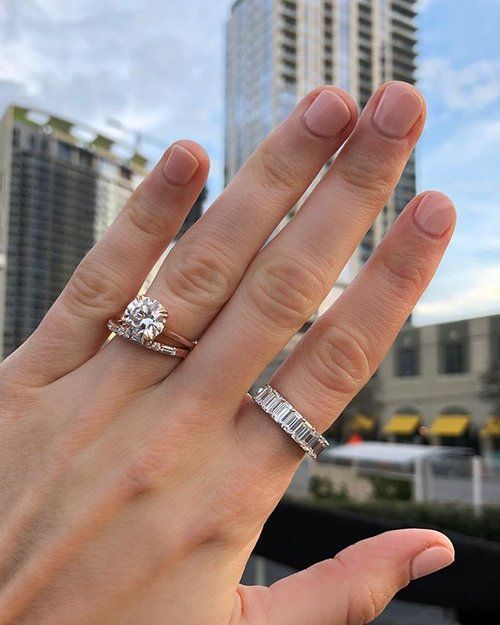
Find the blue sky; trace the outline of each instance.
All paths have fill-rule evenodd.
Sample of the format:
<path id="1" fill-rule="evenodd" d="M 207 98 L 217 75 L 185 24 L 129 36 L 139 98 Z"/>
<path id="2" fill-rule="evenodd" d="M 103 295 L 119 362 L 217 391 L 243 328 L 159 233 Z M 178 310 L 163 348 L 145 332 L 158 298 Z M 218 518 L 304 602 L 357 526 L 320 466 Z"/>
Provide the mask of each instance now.
<path id="1" fill-rule="evenodd" d="M 164 145 L 180 137 L 196 138 L 207 148 L 213 162 L 209 185 L 212 199 L 222 188 L 223 156 L 223 32 L 231 0 L 192 0 L 180 4 L 177 0 L 53 0 L 5 0 L 0 6 L 0 35 L 3 39 L 0 60 L 0 109 L 12 102 L 36 105 L 91 124 L 110 134 L 117 133 L 106 124 L 111 117 L 155 137 Z M 454 241 L 434 281 L 417 308 L 415 321 L 421 323 L 500 312 L 500 36 L 500 2 L 496 0 L 461 2 L 454 0 L 422 0 L 420 19 L 420 84 L 429 105 L 428 124 L 418 150 L 418 189 L 438 188 L 450 194 L 459 209 L 459 223 Z M 147 148 L 151 157 L 157 157 L 159 149 L 151 145 Z"/>
<path id="2" fill-rule="evenodd" d="M 438 188 L 449 194 L 457 204 L 459 220 L 455 237 L 436 277 L 417 310 L 416 321 L 426 323 L 433 320 L 472 316 L 500 311 L 500 40 L 498 34 L 500 19 L 500 2 L 496 0 L 479 0 L 459 3 L 454 0 L 432 0 L 422 9 L 420 20 L 420 85 L 428 104 L 428 123 L 419 148 L 419 189 Z"/>

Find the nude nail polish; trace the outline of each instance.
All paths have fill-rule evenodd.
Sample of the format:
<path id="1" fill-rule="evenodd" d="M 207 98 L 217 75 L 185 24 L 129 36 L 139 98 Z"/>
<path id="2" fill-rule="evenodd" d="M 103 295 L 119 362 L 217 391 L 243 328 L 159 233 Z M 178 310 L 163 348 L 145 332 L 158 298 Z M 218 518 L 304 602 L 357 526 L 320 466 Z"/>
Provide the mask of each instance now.
<path id="1" fill-rule="evenodd" d="M 411 566 L 411 578 L 414 580 L 436 572 L 452 564 L 454 560 L 454 556 L 446 547 L 435 546 L 427 549 L 416 556 L 413 560 Z"/>
<path id="2" fill-rule="evenodd" d="M 331 91 L 323 90 L 311 104 L 304 114 L 303 119 L 305 124 L 311 133 L 319 137 L 328 138 L 338 135 L 343 128 L 347 125 L 351 118 L 351 114 L 348 107 L 341 97 Z"/>
<path id="3" fill-rule="evenodd" d="M 185 185 L 192 179 L 199 166 L 199 162 L 190 152 L 176 143 L 173 147 L 168 157 L 163 169 L 166 180 L 170 183 L 176 185 Z"/>
<path id="4" fill-rule="evenodd" d="M 391 138 L 397 138 L 401 139 L 405 137 L 413 127 L 422 113 L 423 105 L 420 98 L 411 86 L 403 83 L 395 83 L 389 85 L 384 91 L 373 115 L 373 120 L 376 127 L 385 135 Z"/>
<path id="5" fill-rule="evenodd" d="M 416 224 L 422 231 L 431 236 L 440 237 L 453 225 L 455 218 L 455 209 L 453 204 L 447 196 L 438 192 L 433 192 L 425 195 L 417 207 L 414 213 L 414 220 Z"/>

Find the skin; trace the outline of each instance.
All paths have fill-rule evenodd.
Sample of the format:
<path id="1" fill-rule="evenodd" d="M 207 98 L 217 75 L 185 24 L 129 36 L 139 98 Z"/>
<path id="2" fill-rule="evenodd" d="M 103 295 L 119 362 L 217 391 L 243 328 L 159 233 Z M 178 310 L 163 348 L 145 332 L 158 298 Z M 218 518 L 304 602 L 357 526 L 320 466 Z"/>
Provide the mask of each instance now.
<path id="1" fill-rule="evenodd" d="M 265 588 L 239 586 L 239 579 L 263 525 L 284 492 L 302 458 L 301 450 L 245 395 L 248 387 L 322 302 L 357 244 L 387 201 L 422 130 L 426 111 L 420 95 L 421 116 L 403 139 L 383 137 L 373 122 L 373 113 L 386 85 L 375 93 L 358 122 L 355 104 L 347 94 L 333 87 L 322 87 L 309 94 L 283 124 L 262 144 L 223 193 L 169 254 L 148 293 L 169 309 L 169 326 L 185 336 L 202 339 L 185 361 L 162 356 L 118 338 L 107 342 L 106 320 L 123 311 L 182 222 L 206 181 L 209 161 L 201 146 L 189 141 L 177 142 L 200 162 L 194 177 L 183 186 L 169 183 L 162 170 L 173 146 L 128 202 L 108 232 L 82 262 L 66 288 L 32 337 L 0 366 L 0 625 L 137 625 L 222 625 L 338 625 L 367 623 L 380 613 L 397 590 L 409 583 L 416 556 L 432 546 L 454 551 L 447 537 L 430 530 L 407 530 L 388 533 L 355 545 L 331 559 Z M 452 235 L 453 224 L 437 237 L 418 228 L 414 213 L 422 197 L 410 203 L 351 287 L 310 329 L 270 382 L 322 431 L 326 429 L 374 372 L 430 280 Z M 323 138 L 311 134 L 302 118 L 307 107 L 325 88 L 338 94 L 350 109 L 351 121 L 337 137 Z M 273 229 L 301 196 L 322 166 L 348 138 L 339 158 L 293 220 L 262 250 Z"/>

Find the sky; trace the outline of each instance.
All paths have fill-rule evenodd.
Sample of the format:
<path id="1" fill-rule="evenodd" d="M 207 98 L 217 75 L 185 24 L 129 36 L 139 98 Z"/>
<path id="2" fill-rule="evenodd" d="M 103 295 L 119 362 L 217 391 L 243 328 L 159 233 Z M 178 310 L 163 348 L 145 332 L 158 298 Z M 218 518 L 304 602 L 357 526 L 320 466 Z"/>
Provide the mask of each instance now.
<path id="1" fill-rule="evenodd" d="M 211 200 L 222 190 L 223 152 L 224 24 L 229 12 L 230 0 L 191 0 L 181 3 L 176 0 L 4 0 L 0 5 L 0 110 L 13 102 L 42 108 L 87 123 L 108 134 L 128 140 L 134 135 L 122 134 L 108 125 L 111 118 L 156 140 L 144 146 L 151 159 L 159 156 L 160 146 L 185 137 L 202 142 L 211 157 L 212 167 L 208 185 Z M 459 220 L 453 242 L 434 280 L 417 307 L 414 319 L 417 325 L 500 312 L 500 36 L 500 0 L 480 0 L 459 3 L 455 0 L 420 0 L 419 86 L 428 102 L 428 124 L 418 148 L 418 190 L 439 189 L 449 194 L 458 206 Z"/>

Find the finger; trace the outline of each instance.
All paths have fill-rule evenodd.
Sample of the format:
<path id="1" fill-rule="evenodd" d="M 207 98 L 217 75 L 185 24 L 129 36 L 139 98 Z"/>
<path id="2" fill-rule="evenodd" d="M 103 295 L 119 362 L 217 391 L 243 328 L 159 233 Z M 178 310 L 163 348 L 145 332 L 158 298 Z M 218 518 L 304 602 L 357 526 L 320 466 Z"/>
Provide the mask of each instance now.
<path id="1" fill-rule="evenodd" d="M 270 588 L 248 587 L 241 591 L 242 610 L 247 616 L 245 623 L 268 625 L 341 625 L 370 623 L 382 612 L 397 592 L 414 580 L 447 567 L 454 561 L 454 548 L 447 537 L 433 530 L 408 529 L 388 532 L 360 542 L 339 553 L 335 558 L 324 561 L 275 583 Z"/>
<path id="2" fill-rule="evenodd" d="M 326 430 L 356 393 L 365 385 L 376 370 L 431 279 L 450 240 L 456 217 L 454 206 L 446 196 L 437 192 L 430 192 L 414 199 L 403 212 L 357 278 L 327 312 L 320 317 L 303 337 L 296 348 L 272 377 L 269 383 L 281 393 L 310 421 L 320 430 Z M 259 410 L 251 407 L 239 424 L 248 433 L 244 439 L 251 448 L 253 456 L 261 458 L 263 468 L 268 463 L 279 464 L 285 471 L 294 466 L 300 456 L 300 448 Z"/>
<path id="3" fill-rule="evenodd" d="M 109 333 L 105 321 L 117 313 L 134 297 L 157 260 L 178 231 L 205 184 L 209 166 L 207 154 L 197 143 L 182 140 L 168 149 L 155 168 L 136 190 L 103 238 L 81 262 L 67 285 L 34 334 L 12 357 L 21 372 L 35 383 L 53 380 L 74 369 L 87 360 L 98 350 Z M 44 361 L 44 367 L 40 367 L 40 361 Z"/>
<path id="4" fill-rule="evenodd" d="M 391 83 L 380 90 L 367 105 L 356 129 L 329 172 L 312 193 L 296 216 L 258 256 L 233 297 L 203 338 L 202 348 L 191 356 L 185 368 L 186 375 L 193 375 L 194 370 L 203 371 L 198 387 L 202 394 L 216 393 L 224 403 L 238 402 L 261 371 L 310 317 L 328 293 L 343 267 L 379 212 L 388 200 L 422 129 L 424 110 L 422 99 L 410 85 Z M 384 132 L 379 128 L 380 107 L 391 109 L 393 118 L 385 119 Z"/>
<path id="5" fill-rule="evenodd" d="M 306 96 L 288 118 L 267 138 L 250 158 L 219 198 L 181 240 L 168 255 L 148 293 L 163 303 L 169 312 L 169 328 L 190 339 L 197 339 L 232 294 L 253 258 L 288 211 L 294 206 L 327 161 L 343 143 L 355 124 L 357 118 L 355 104 L 347 94 L 333 87 L 322 87 Z M 102 356 L 109 362 L 115 361 L 133 364 L 133 385 L 153 384 L 166 375 L 179 361 L 148 353 L 137 346 L 114 340 L 103 352 Z M 134 358 L 127 357 L 134 349 Z"/>

